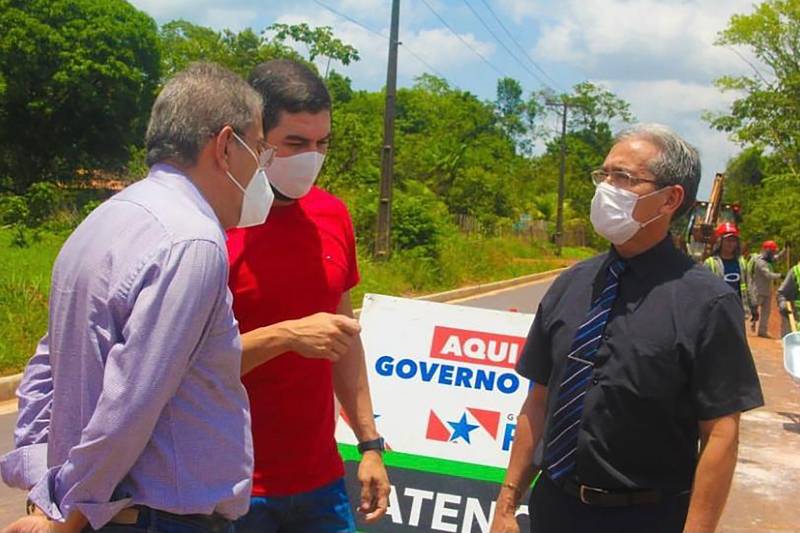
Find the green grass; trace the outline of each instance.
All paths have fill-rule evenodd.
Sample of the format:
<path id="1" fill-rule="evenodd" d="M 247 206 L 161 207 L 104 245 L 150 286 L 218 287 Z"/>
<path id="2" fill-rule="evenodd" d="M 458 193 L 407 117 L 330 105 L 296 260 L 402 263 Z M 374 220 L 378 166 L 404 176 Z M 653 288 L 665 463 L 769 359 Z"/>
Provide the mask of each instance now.
<path id="1" fill-rule="evenodd" d="M 48 316 L 48 298 L 52 265 L 66 236 L 47 233 L 42 233 L 39 239 L 32 239 L 29 248 L 11 247 L 12 231 L 7 229 L 0 229 L 0 375 L 7 375 L 20 371 L 32 354 L 39 339 L 46 331 Z"/>
<path id="2" fill-rule="evenodd" d="M 592 250 L 580 248 L 565 248 L 561 258 L 554 257 L 552 247 L 545 243 L 531 243 L 512 238 L 471 239 L 461 235 L 453 235 L 439 246 L 437 260 L 409 252 L 397 252 L 386 262 L 376 262 L 362 253 L 360 259 L 362 281 L 352 294 L 354 306 L 360 307 L 364 292 L 412 296 L 545 271 L 564 266 L 593 254 Z M 29 238 L 30 246 L 26 248 L 11 247 L 12 230 L 0 228 L 0 375 L 9 375 L 22 370 L 47 326 L 48 298 L 52 265 L 67 234 L 42 232 L 38 239 Z"/>

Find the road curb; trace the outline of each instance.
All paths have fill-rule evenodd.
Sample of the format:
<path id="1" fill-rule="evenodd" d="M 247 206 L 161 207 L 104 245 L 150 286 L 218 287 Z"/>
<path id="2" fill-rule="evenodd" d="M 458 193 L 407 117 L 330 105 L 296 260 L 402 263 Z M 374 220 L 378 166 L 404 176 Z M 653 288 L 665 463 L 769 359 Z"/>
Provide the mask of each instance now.
<path id="1" fill-rule="evenodd" d="M 0 377 L 0 402 L 15 399 L 16 391 L 22 379 L 22 373 L 9 376 Z"/>
<path id="2" fill-rule="evenodd" d="M 482 284 L 416 297 L 414 299 L 443 303 L 488 293 L 504 289 L 508 289 L 557 275 L 567 269 L 568 267 L 522 276 L 515 278 Z M 17 389 L 22 379 L 22 373 L 9 376 L 0 377 L 0 402 L 15 399 Z M 360 312 L 360 308 L 356 312 L 356 317 Z"/>
<path id="3" fill-rule="evenodd" d="M 570 267 L 564 267 L 558 269 L 532 274 L 522 276 L 515 278 L 482 284 L 416 297 L 413 299 L 444 303 L 480 295 L 500 290 L 512 288 L 557 275 L 564 271 Z"/>

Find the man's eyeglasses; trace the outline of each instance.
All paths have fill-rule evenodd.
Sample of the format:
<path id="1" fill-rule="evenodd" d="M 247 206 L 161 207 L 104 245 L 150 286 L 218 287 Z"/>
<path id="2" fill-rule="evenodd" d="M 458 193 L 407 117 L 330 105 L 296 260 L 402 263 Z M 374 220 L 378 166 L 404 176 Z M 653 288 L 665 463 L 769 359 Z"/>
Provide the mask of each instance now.
<path id="1" fill-rule="evenodd" d="M 260 168 L 267 168 L 272 162 L 275 156 L 277 149 L 277 147 L 269 143 L 263 138 L 258 141 L 255 153 L 244 138 L 244 134 L 240 136 L 235 130 L 232 133 L 234 137 L 252 153 L 256 158 Z"/>
<path id="2" fill-rule="evenodd" d="M 604 182 L 608 182 L 613 186 L 625 189 L 630 189 L 641 183 L 647 182 L 657 184 L 656 180 L 637 177 L 626 171 L 622 170 L 615 170 L 607 171 L 603 169 L 598 169 L 591 172 L 591 176 L 593 183 L 597 186 Z"/>

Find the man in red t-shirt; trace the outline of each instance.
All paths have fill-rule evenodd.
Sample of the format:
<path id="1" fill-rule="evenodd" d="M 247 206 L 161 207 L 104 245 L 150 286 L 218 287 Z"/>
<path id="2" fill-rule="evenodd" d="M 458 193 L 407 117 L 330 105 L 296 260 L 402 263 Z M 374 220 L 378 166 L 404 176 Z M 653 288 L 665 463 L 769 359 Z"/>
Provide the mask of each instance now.
<path id="1" fill-rule="evenodd" d="M 383 443 L 375 427 L 359 325 L 353 316 L 349 292 L 359 281 L 352 224 L 346 206 L 334 196 L 313 186 L 327 150 L 331 127 L 330 96 L 322 80 L 308 67 L 290 60 L 275 60 L 260 64 L 251 75 L 250 83 L 264 98 L 264 135 L 277 152 L 266 172 L 276 196 L 269 219 L 263 225 L 229 231 L 230 287 L 234 296 L 233 308 L 240 325 L 244 350 L 242 370 L 251 405 L 255 458 L 253 496 L 249 513 L 236 524 L 237 532 L 282 533 L 342 533 L 356 530 L 344 484 L 344 468 L 334 437 L 336 415 L 334 392 L 352 425 L 362 454 L 358 477 L 362 485 L 359 510 L 368 522 L 378 520 L 386 511 L 390 487 L 382 459 Z"/>

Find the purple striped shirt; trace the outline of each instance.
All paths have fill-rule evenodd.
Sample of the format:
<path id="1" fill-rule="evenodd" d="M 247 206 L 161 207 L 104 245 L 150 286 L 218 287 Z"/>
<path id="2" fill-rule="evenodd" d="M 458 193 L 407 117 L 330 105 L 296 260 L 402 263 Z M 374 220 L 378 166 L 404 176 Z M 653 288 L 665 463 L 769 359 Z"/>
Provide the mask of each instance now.
<path id="1" fill-rule="evenodd" d="M 248 400 L 240 379 L 241 349 L 238 326 L 232 312 L 224 231 L 209 204 L 188 178 L 169 165 L 155 165 L 147 178 L 125 189 L 94 211 L 66 241 L 53 267 L 48 330 L 27 368 L 19 391 L 20 411 L 15 437 L 17 449 L 3 457 L 2 474 L 8 485 L 33 486 L 28 497 L 52 518 L 60 521 L 75 509 L 84 514 L 95 529 L 101 527 L 123 508 L 139 504 L 179 514 L 216 513 L 234 519 L 248 511 L 253 457 Z"/>

